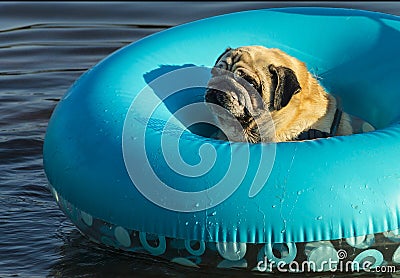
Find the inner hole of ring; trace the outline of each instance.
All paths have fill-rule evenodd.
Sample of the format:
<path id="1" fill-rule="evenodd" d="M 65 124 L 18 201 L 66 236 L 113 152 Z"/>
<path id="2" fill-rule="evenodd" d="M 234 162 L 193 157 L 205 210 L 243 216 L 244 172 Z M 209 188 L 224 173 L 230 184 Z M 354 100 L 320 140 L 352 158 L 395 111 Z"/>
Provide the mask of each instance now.
<path id="1" fill-rule="evenodd" d="M 159 246 L 160 242 L 158 236 L 154 234 L 147 234 L 147 241 L 150 246 L 155 248 Z"/>
<path id="2" fill-rule="evenodd" d="M 368 268 L 375 264 L 376 262 L 376 258 L 372 256 L 368 256 L 364 258 L 360 261 L 360 266 L 362 267 L 367 266 Z M 369 263 L 368 265 L 363 265 L 367 263 L 366 262 L 370 262 Z"/>
<path id="3" fill-rule="evenodd" d="M 198 241 L 190 241 L 190 247 L 194 250 L 199 250 L 200 248 L 200 242 Z"/>
<path id="4" fill-rule="evenodd" d="M 288 244 L 277 243 L 272 246 L 272 252 L 275 257 L 279 259 L 285 258 L 288 254 L 289 253 L 289 249 L 287 245 Z"/>

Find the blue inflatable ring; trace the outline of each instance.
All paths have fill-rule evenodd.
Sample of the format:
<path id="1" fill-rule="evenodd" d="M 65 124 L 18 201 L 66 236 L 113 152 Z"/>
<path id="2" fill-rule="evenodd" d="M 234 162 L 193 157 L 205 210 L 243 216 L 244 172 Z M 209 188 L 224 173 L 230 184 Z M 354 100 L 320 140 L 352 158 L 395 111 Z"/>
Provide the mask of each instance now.
<path id="1" fill-rule="evenodd" d="M 372 246 L 390 263 L 399 263 L 399 250 L 380 250 L 385 241 L 398 242 L 400 191 L 400 110 L 398 105 L 400 101 L 400 17 L 365 11 L 323 8 L 286 8 L 239 12 L 205 19 L 168 29 L 126 46 L 104 59 L 77 80 L 58 104 L 49 122 L 44 144 L 44 165 L 51 189 L 61 208 L 83 233 L 95 241 L 120 249 L 157 255 L 182 264 L 197 266 L 205 264 L 223 267 L 245 267 L 251 269 L 276 261 L 287 264 L 296 259 L 307 260 L 339 250 L 353 250 L 347 259 L 351 259 Z M 367 120 L 377 128 L 375 132 L 299 142 L 251 144 L 215 140 L 207 137 L 213 131 L 201 106 L 211 66 L 226 47 L 237 47 L 245 45 L 261 45 L 279 48 L 305 62 L 328 91 L 341 98 L 344 110 Z"/>

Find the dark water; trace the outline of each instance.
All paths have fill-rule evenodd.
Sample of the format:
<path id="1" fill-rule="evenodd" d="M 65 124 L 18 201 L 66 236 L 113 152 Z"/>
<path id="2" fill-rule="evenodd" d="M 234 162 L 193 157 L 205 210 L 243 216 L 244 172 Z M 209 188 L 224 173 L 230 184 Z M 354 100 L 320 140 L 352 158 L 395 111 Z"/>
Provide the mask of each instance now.
<path id="1" fill-rule="evenodd" d="M 69 2 L 34 2 L 28 3 L 0 2 L 0 196 L 0 277 L 91 277 L 176 276 L 180 277 L 219 276 L 243 276 L 243 272 L 206 269 L 198 271 L 174 265 L 147 256 L 114 253 L 90 242 L 84 238 L 58 208 L 49 191 L 42 164 L 42 147 L 48 120 L 56 104 L 67 89 L 83 72 L 114 51 L 125 45 L 148 35 L 176 25 L 202 18 L 242 10 L 290 6 L 320 6 L 343 7 L 372 10 L 400 15 L 400 3 L 392 2 L 237 2 L 230 3 L 214 2 L 197 3 L 191 2 L 152 2 L 148 3 L 134 2 L 99 2 L 91 3 Z"/>

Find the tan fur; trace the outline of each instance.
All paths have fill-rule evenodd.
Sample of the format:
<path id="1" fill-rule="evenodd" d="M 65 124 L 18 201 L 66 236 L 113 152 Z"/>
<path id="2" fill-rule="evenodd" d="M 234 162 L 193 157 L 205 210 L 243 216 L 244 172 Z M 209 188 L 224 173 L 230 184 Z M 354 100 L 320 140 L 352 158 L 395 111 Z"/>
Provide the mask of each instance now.
<path id="1" fill-rule="evenodd" d="M 246 46 L 235 49 L 229 51 L 217 62 L 216 66 L 235 73 L 239 69 L 245 72 L 262 85 L 263 95 L 263 99 L 265 103 L 270 102 L 270 95 L 271 79 L 267 69 L 268 65 L 281 66 L 291 69 L 294 72 L 301 87 L 301 91 L 293 96 L 287 105 L 281 109 L 270 111 L 275 128 L 275 136 L 269 140 L 277 142 L 288 141 L 294 140 L 302 132 L 311 129 L 315 129 L 329 133 L 337 106 L 336 100 L 332 95 L 328 94 L 313 75 L 309 72 L 305 63 L 293 57 L 278 49 L 271 49 L 260 46 Z M 353 130 L 352 123 L 352 116 L 343 112 L 340 123 L 338 127 L 336 135 L 347 135 L 355 133 L 360 131 Z M 364 131 L 370 131 L 375 129 L 369 124 L 363 121 L 364 127 Z M 244 132 L 247 141 L 253 141 L 249 137 L 249 131 L 245 129 Z"/>

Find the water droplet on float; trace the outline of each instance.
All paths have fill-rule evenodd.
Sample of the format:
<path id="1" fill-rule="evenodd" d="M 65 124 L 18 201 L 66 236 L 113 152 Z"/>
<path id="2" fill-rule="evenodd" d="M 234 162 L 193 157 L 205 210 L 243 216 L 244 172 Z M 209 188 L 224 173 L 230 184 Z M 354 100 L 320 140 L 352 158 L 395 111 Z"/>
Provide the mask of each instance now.
<path id="1" fill-rule="evenodd" d="M 276 208 L 276 205 L 272 205 L 272 208 Z"/>
<path id="2" fill-rule="evenodd" d="M 185 225 L 187 226 L 189 223 L 190 222 L 186 222 Z"/>
<path id="3" fill-rule="evenodd" d="M 318 216 L 317 218 L 316 216 L 316 220 L 322 220 L 322 216 Z"/>
<path id="4" fill-rule="evenodd" d="M 362 214 L 364 212 L 361 210 L 359 210 L 359 214 Z"/>
<path id="5" fill-rule="evenodd" d="M 301 195 L 302 193 L 302 191 L 300 189 L 298 192 L 297 190 L 297 195 Z"/>
<path id="6" fill-rule="evenodd" d="M 196 202 L 195 207 L 199 207 L 200 205 L 201 204 L 197 203 Z"/>

